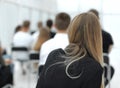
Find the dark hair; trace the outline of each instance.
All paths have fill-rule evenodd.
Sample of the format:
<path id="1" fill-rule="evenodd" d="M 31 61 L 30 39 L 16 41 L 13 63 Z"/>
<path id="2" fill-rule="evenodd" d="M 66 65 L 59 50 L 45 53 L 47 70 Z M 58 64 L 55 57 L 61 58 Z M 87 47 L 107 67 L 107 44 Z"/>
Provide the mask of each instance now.
<path id="1" fill-rule="evenodd" d="M 51 28 L 53 24 L 53 21 L 50 19 L 49 18 L 46 22 L 46 26 L 49 28 Z"/>
<path id="2" fill-rule="evenodd" d="M 18 25 L 15 29 L 15 33 L 16 33 L 21 30 L 22 26 L 20 25 Z"/>
<path id="3" fill-rule="evenodd" d="M 28 28 L 30 27 L 30 21 L 27 20 L 23 22 L 23 27 Z"/>
<path id="4" fill-rule="evenodd" d="M 55 20 L 55 25 L 58 30 L 66 30 L 68 27 L 70 23 L 70 16 L 66 13 L 62 13 L 64 12 L 57 14 Z"/>
<path id="5" fill-rule="evenodd" d="M 95 9 L 91 9 L 88 11 L 94 13 L 99 19 L 99 12 Z"/>

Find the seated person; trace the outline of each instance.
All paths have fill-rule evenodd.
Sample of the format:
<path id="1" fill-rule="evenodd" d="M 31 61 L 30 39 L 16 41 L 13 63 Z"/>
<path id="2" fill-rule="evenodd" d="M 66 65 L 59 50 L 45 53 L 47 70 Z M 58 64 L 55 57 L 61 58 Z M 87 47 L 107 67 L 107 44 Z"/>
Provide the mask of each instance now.
<path id="1" fill-rule="evenodd" d="M 40 30 L 40 32 L 36 42 L 35 41 L 35 45 L 33 47 L 33 51 L 37 52 L 40 52 L 41 47 L 44 42 L 50 39 L 50 32 L 48 28 L 42 27 Z M 35 68 L 37 72 L 38 68 L 38 63 L 37 61 L 34 65 L 34 70 Z M 31 52 L 33 53 L 35 52 Z M 36 57 L 35 56 L 35 58 L 36 58 Z M 39 60 L 39 57 L 38 58 Z"/>
<path id="2" fill-rule="evenodd" d="M 22 29 L 15 34 L 13 38 L 13 46 L 16 47 L 25 47 L 30 49 L 31 48 L 31 44 L 33 41 L 32 36 L 28 33 L 30 25 L 30 22 L 28 21 L 24 21 L 23 26 L 22 24 Z"/>
<path id="3" fill-rule="evenodd" d="M 34 47 L 33 46 L 33 50 L 38 51 L 39 52 L 43 43 L 48 40 L 50 39 L 50 33 L 48 28 L 42 27 L 40 31 L 40 33 L 38 37 Z"/>
<path id="4" fill-rule="evenodd" d="M 33 40 L 32 36 L 28 33 L 29 31 L 30 26 L 30 22 L 28 21 L 24 21 L 22 26 L 21 30 L 16 33 L 13 38 L 13 47 L 23 47 L 28 49 L 29 51 L 32 47 Z M 24 66 L 24 62 L 28 61 L 29 60 L 29 56 L 28 53 L 20 53 L 23 55 L 21 55 L 18 53 L 16 54 L 20 56 L 14 59 L 16 59 L 20 61 L 21 62 L 22 72 L 24 75 L 26 73 L 25 68 L 28 66 Z"/>
<path id="5" fill-rule="evenodd" d="M 66 13 L 60 13 L 56 15 L 55 22 L 55 26 L 57 30 L 57 32 L 55 36 L 53 36 L 55 37 L 49 40 L 44 43 L 43 44 L 41 47 L 40 54 L 39 63 L 40 67 L 39 68 L 39 72 L 41 72 L 44 65 L 47 59 L 49 53 L 53 50 L 60 48 L 64 49 L 69 43 L 68 39 L 67 30 L 68 27 L 70 23 L 70 16 Z"/>
<path id="6" fill-rule="evenodd" d="M 5 65 L 11 65 L 12 63 L 12 61 L 9 55 L 7 55 L 7 53 L 6 49 L 5 49 L 0 46 L 0 53 L 1 55 L 4 60 Z"/>
<path id="7" fill-rule="evenodd" d="M 37 25 L 38 28 L 37 31 L 32 34 L 33 42 L 32 47 L 33 49 L 35 45 L 38 40 L 38 39 L 40 35 L 40 31 L 43 26 L 43 24 L 40 20 Z"/>
<path id="8" fill-rule="evenodd" d="M 103 53 L 104 63 L 108 65 L 109 65 L 110 69 L 110 77 L 108 80 L 108 68 L 106 67 L 104 67 L 105 71 L 105 76 L 104 74 L 105 78 L 105 86 L 108 85 L 109 82 L 112 78 L 114 74 L 114 68 L 108 63 L 110 63 L 109 58 L 109 54 L 111 51 L 114 43 L 112 38 L 111 34 L 102 29 L 102 33 L 103 47 Z M 90 12 L 94 13 L 97 17 L 99 20 L 99 14 L 97 10 L 93 9 L 92 9 L 88 12 Z M 110 79 L 110 80 L 109 81 L 109 79 Z"/>
<path id="9" fill-rule="evenodd" d="M 69 43 L 71 43 L 64 49 L 60 48 L 52 51 L 48 56 L 44 67 L 43 70 L 40 75 L 36 88 L 104 88 L 102 81 L 103 68 L 102 67 L 103 63 L 102 48 L 102 40 L 101 29 L 99 21 L 96 16 L 92 13 L 83 13 L 81 14 L 76 16 L 73 20 L 68 28 Z"/>
<path id="10" fill-rule="evenodd" d="M 54 37 L 56 33 L 52 31 L 53 21 L 50 19 L 48 19 L 46 23 L 46 25 L 49 29 L 50 33 L 50 38 L 53 38 Z"/>
<path id="11" fill-rule="evenodd" d="M 2 57 L 2 51 L 0 47 L 0 88 L 1 88 L 6 85 L 9 84 L 11 84 L 12 86 L 13 82 L 13 73 L 11 71 L 10 62 L 8 66 L 8 62 L 7 64 Z"/>

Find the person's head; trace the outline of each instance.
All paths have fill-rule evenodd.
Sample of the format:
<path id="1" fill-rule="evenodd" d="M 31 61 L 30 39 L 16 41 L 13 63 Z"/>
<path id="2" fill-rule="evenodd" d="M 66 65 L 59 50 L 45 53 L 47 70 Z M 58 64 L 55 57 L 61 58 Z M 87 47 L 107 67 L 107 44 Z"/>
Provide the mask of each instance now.
<path id="1" fill-rule="evenodd" d="M 29 31 L 30 25 L 30 21 L 26 20 L 27 21 L 24 21 L 22 26 L 24 31 Z"/>
<path id="2" fill-rule="evenodd" d="M 62 12 L 62 13 L 57 14 L 55 20 L 55 26 L 58 31 L 66 31 L 70 23 L 70 19 L 71 20 L 69 15 L 66 13 Z"/>
<path id="3" fill-rule="evenodd" d="M 50 32 L 48 28 L 44 27 L 42 27 L 40 31 L 40 33 L 38 37 L 38 39 L 34 47 L 35 52 L 36 51 L 39 51 L 41 47 L 42 44 L 49 39 L 50 39 Z"/>
<path id="4" fill-rule="evenodd" d="M 79 47 L 79 48 L 80 49 L 76 48 L 77 49 L 76 56 L 78 53 L 79 55 L 81 51 L 84 52 L 84 50 L 88 52 L 86 53 L 88 53 L 100 63 L 102 62 L 101 59 L 102 61 L 101 57 L 102 59 L 102 43 L 101 28 L 99 21 L 95 15 L 93 13 L 89 12 L 87 13 L 83 13 L 75 17 L 71 23 L 68 29 L 68 33 L 69 39 L 70 44 L 71 44 L 75 45 Z M 82 52 L 81 54 L 83 54 Z"/>
<path id="5" fill-rule="evenodd" d="M 40 35 L 39 36 L 44 38 L 49 36 L 50 31 L 49 30 L 47 27 L 42 27 L 40 31 Z"/>
<path id="6" fill-rule="evenodd" d="M 99 12 L 95 9 L 91 9 L 87 12 L 91 12 L 94 13 L 97 17 L 98 19 L 99 17 Z"/>
<path id="7" fill-rule="evenodd" d="M 53 21 L 50 19 L 49 18 L 46 22 L 46 26 L 50 29 L 51 29 L 53 25 Z"/>
<path id="8" fill-rule="evenodd" d="M 22 28 L 21 24 L 20 26 L 19 24 L 15 29 L 15 33 L 19 32 Z"/>
<path id="9" fill-rule="evenodd" d="M 40 20 L 37 25 L 39 30 L 41 28 L 43 27 L 43 24 Z"/>

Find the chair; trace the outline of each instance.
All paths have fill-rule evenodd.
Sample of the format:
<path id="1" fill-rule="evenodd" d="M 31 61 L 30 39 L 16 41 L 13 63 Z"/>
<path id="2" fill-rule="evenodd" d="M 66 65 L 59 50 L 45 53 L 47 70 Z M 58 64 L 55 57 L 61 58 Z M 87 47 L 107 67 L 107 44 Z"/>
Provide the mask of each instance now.
<path id="1" fill-rule="evenodd" d="M 31 63 L 29 63 L 31 67 L 31 71 L 34 72 L 35 72 L 36 69 L 36 72 L 38 72 L 38 67 L 37 67 L 39 60 L 39 52 L 33 51 L 31 51 L 29 56 L 30 60 L 29 62 Z M 36 67 L 37 68 L 35 68 L 35 67 Z"/>
<path id="2" fill-rule="evenodd" d="M 11 71 L 10 66 L 8 66 L 0 65 L 0 88 L 8 88 L 12 88 L 13 84 L 13 75 Z M 3 86 L 4 86 L 5 87 L 3 87 Z"/>
<path id="3" fill-rule="evenodd" d="M 33 51 L 30 52 L 29 57 L 31 59 L 29 60 L 29 66 L 30 68 L 29 68 L 29 72 L 32 73 L 32 75 L 31 74 L 29 74 L 28 80 L 29 79 L 29 83 L 31 83 L 31 80 L 33 80 L 31 79 L 32 75 L 34 75 L 36 79 L 37 80 L 38 79 L 38 62 L 39 62 L 39 52 Z M 33 74 L 34 73 L 34 74 Z M 29 85 L 30 86 L 30 85 Z"/>
<path id="4" fill-rule="evenodd" d="M 12 47 L 12 58 L 20 61 L 24 61 L 29 60 L 29 55 L 28 48 L 24 47 Z"/>
<path id="5" fill-rule="evenodd" d="M 24 47 L 12 47 L 12 56 L 13 60 L 16 60 L 20 62 L 21 64 L 23 74 L 25 74 L 26 73 L 23 67 L 24 63 L 27 63 L 29 60 L 29 53 L 28 48 Z"/>
<path id="6" fill-rule="evenodd" d="M 30 60 L 39 60 L 39 52 L 33 51 L 31 51 L 29 56 L 30 58 Z"/>
<path id="7" fill-rule="evenodd" d="M 104 64 L 104 68 L 105 74 L 104 72 L 105 76 L 104 81 L 105 81 L 105 85 L 106 87 L 108 83 L 109 88 L 110 88 L 110 82 L 111 76 L 110 77 L 111 74 L 110 67 L 111 66 L 105 63 Z"/>
<path id="8" fill-rule="evenodd" d="M 105 86 L 109 85 L 108 86 L 108 88 L 110 88 L 110 82 L 114 74 L 114 68 L 110 65 L 110 61 L 108 55 L 107 54 L 105 55 L 104 53 L 104 74 L 105 82 Z"/>

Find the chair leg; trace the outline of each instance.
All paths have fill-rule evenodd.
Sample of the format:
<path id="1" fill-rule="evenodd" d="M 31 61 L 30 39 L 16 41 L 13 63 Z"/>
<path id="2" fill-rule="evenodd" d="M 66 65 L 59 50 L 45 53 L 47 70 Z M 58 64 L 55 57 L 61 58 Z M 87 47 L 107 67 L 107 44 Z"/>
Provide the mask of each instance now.
<path id="1" fill-rule="evenodd" d="M 21 64 L 22 74 L 25 75 L 26 73 L 25 69 L 24 68 L 24 62 L 21 62 Z"/>
<path id="2" fill-rule="evenodd" d="M 108 88 L 112 87 L 111 86 L 110 84 L 111 76 L 111 66 L 108 66 Z"/>

